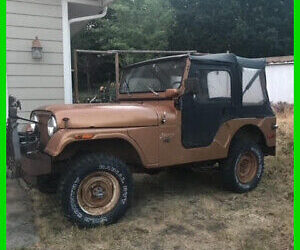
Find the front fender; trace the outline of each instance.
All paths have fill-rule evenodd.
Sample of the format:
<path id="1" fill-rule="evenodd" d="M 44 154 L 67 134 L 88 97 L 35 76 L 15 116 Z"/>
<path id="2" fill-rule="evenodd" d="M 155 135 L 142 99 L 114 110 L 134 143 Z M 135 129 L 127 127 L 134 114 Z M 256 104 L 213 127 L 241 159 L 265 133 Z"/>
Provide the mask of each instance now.
<path id="1" fill-rule="evenodd" d="M 60 155 L 66 147 L 68 145 L 75 142 L 82 141 L 86 141 L 106 139 L 121 139 L 126 141 L 132 145 L 137 152 L 141 160 L 143 165 L 146 166 L 149 164 L 144 153 L 140 147 L 128 134 L 127 129 L 88 129 L 90 130 L 84 129 L 61 129 L 52 136 L 44 150 L 47 154 L 53 157 L 56 157 Z M 84 135 L 89 135 L 88 139 L 79 139 L 77 138 Z"/>

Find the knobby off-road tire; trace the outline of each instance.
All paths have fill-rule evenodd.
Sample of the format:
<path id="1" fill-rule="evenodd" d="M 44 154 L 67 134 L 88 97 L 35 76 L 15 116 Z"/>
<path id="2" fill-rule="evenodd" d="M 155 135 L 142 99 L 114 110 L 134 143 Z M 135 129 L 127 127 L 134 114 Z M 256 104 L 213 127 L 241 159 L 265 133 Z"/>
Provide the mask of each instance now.
<path id="1" fill-rule="evenodd" d="M 221 163 L 221 168 L 223 184 L 225 188 L 238 193 L 242 193 L 247 192 L 253 190 L 257 186 L 261 179 L 263 174 L 264 168 L 264 155 L 262 151 L 260 146 L 254 142 L 248 140 L 237 139 L 233 143 L 230 150 L 228 158 Z"/>
<path id="2" fill-rule="evenodd" d="M 61 180 L 58 192 L 62 208 L 67 218 L 79 226 L 88 228 L 103 225 L 107 225 L 115 222 L 124 215 L 130 203 L 132 195 L 132 176 L 129 169 L 125 163 L 114 157 L 103 154 L 86 154 L 74 159 L 71 164 L 72 166 Z"/>

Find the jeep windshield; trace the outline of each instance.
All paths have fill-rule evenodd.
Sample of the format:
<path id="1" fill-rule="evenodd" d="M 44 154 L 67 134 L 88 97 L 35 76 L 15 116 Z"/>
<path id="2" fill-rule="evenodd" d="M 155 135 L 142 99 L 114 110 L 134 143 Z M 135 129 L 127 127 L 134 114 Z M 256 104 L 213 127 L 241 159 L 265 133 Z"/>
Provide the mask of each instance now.
<path id="1" fill-rule="evenodd" d="M 153 93 L 154 95 L 158 95 L 158 92 L 163 92 L 167 89 L 178 89 L 181 85 L 183 75 L 185 67 L 185 58 L 184 58 L 170 60 L 154 61 L 139 64 L 128 67 L 123 70 L 121 79 L 120 84 L 120 94 L 145 93 Z"/>

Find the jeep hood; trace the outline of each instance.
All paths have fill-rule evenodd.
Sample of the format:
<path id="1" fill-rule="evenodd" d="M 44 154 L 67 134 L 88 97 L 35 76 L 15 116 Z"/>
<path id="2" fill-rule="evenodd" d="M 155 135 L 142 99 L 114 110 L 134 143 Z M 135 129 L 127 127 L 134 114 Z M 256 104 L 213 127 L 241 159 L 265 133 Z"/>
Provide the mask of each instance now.
<path id="1" fill-rule="evenodd" d="M 65 128 L 64 118 L 68 118 L 67 127 L 70 128 L 110 128 L 133 127 L 155 126 L 158 125 L 158 116 L 153 107 L 140 104 L 123 103 L 123 104 L 118 103 L 110 104 L 85 104 L 53 105 L 42 107 L 38 110 L 44 110 L 52 113 L 56 118 L 59 128 Z"/>

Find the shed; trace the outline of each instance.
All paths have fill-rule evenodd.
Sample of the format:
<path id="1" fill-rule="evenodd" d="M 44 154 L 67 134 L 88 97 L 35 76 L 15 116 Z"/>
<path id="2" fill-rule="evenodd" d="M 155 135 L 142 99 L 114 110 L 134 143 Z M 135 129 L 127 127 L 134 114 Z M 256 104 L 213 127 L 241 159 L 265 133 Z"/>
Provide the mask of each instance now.
<path id="1" fill-rule="evenodd" d="M 28 118 L 31 110 L 39 106 L 55 103 L 72 103 L 71 55 L 70 37 L 80 30 L 89 20 L 103 17 L 106 13 L 107 7 L 113 0 L 7 0 L 6 21 L 7 19 L 6 32 L 6 38 L 7 46 L 6 50 L 7 62 L 7 93 L 17 97 L 23 105 L 21 115 Z M 32 44 L 37 36 L 42 47 L 42 59 L 33 59 L 32 52 Z"/>

